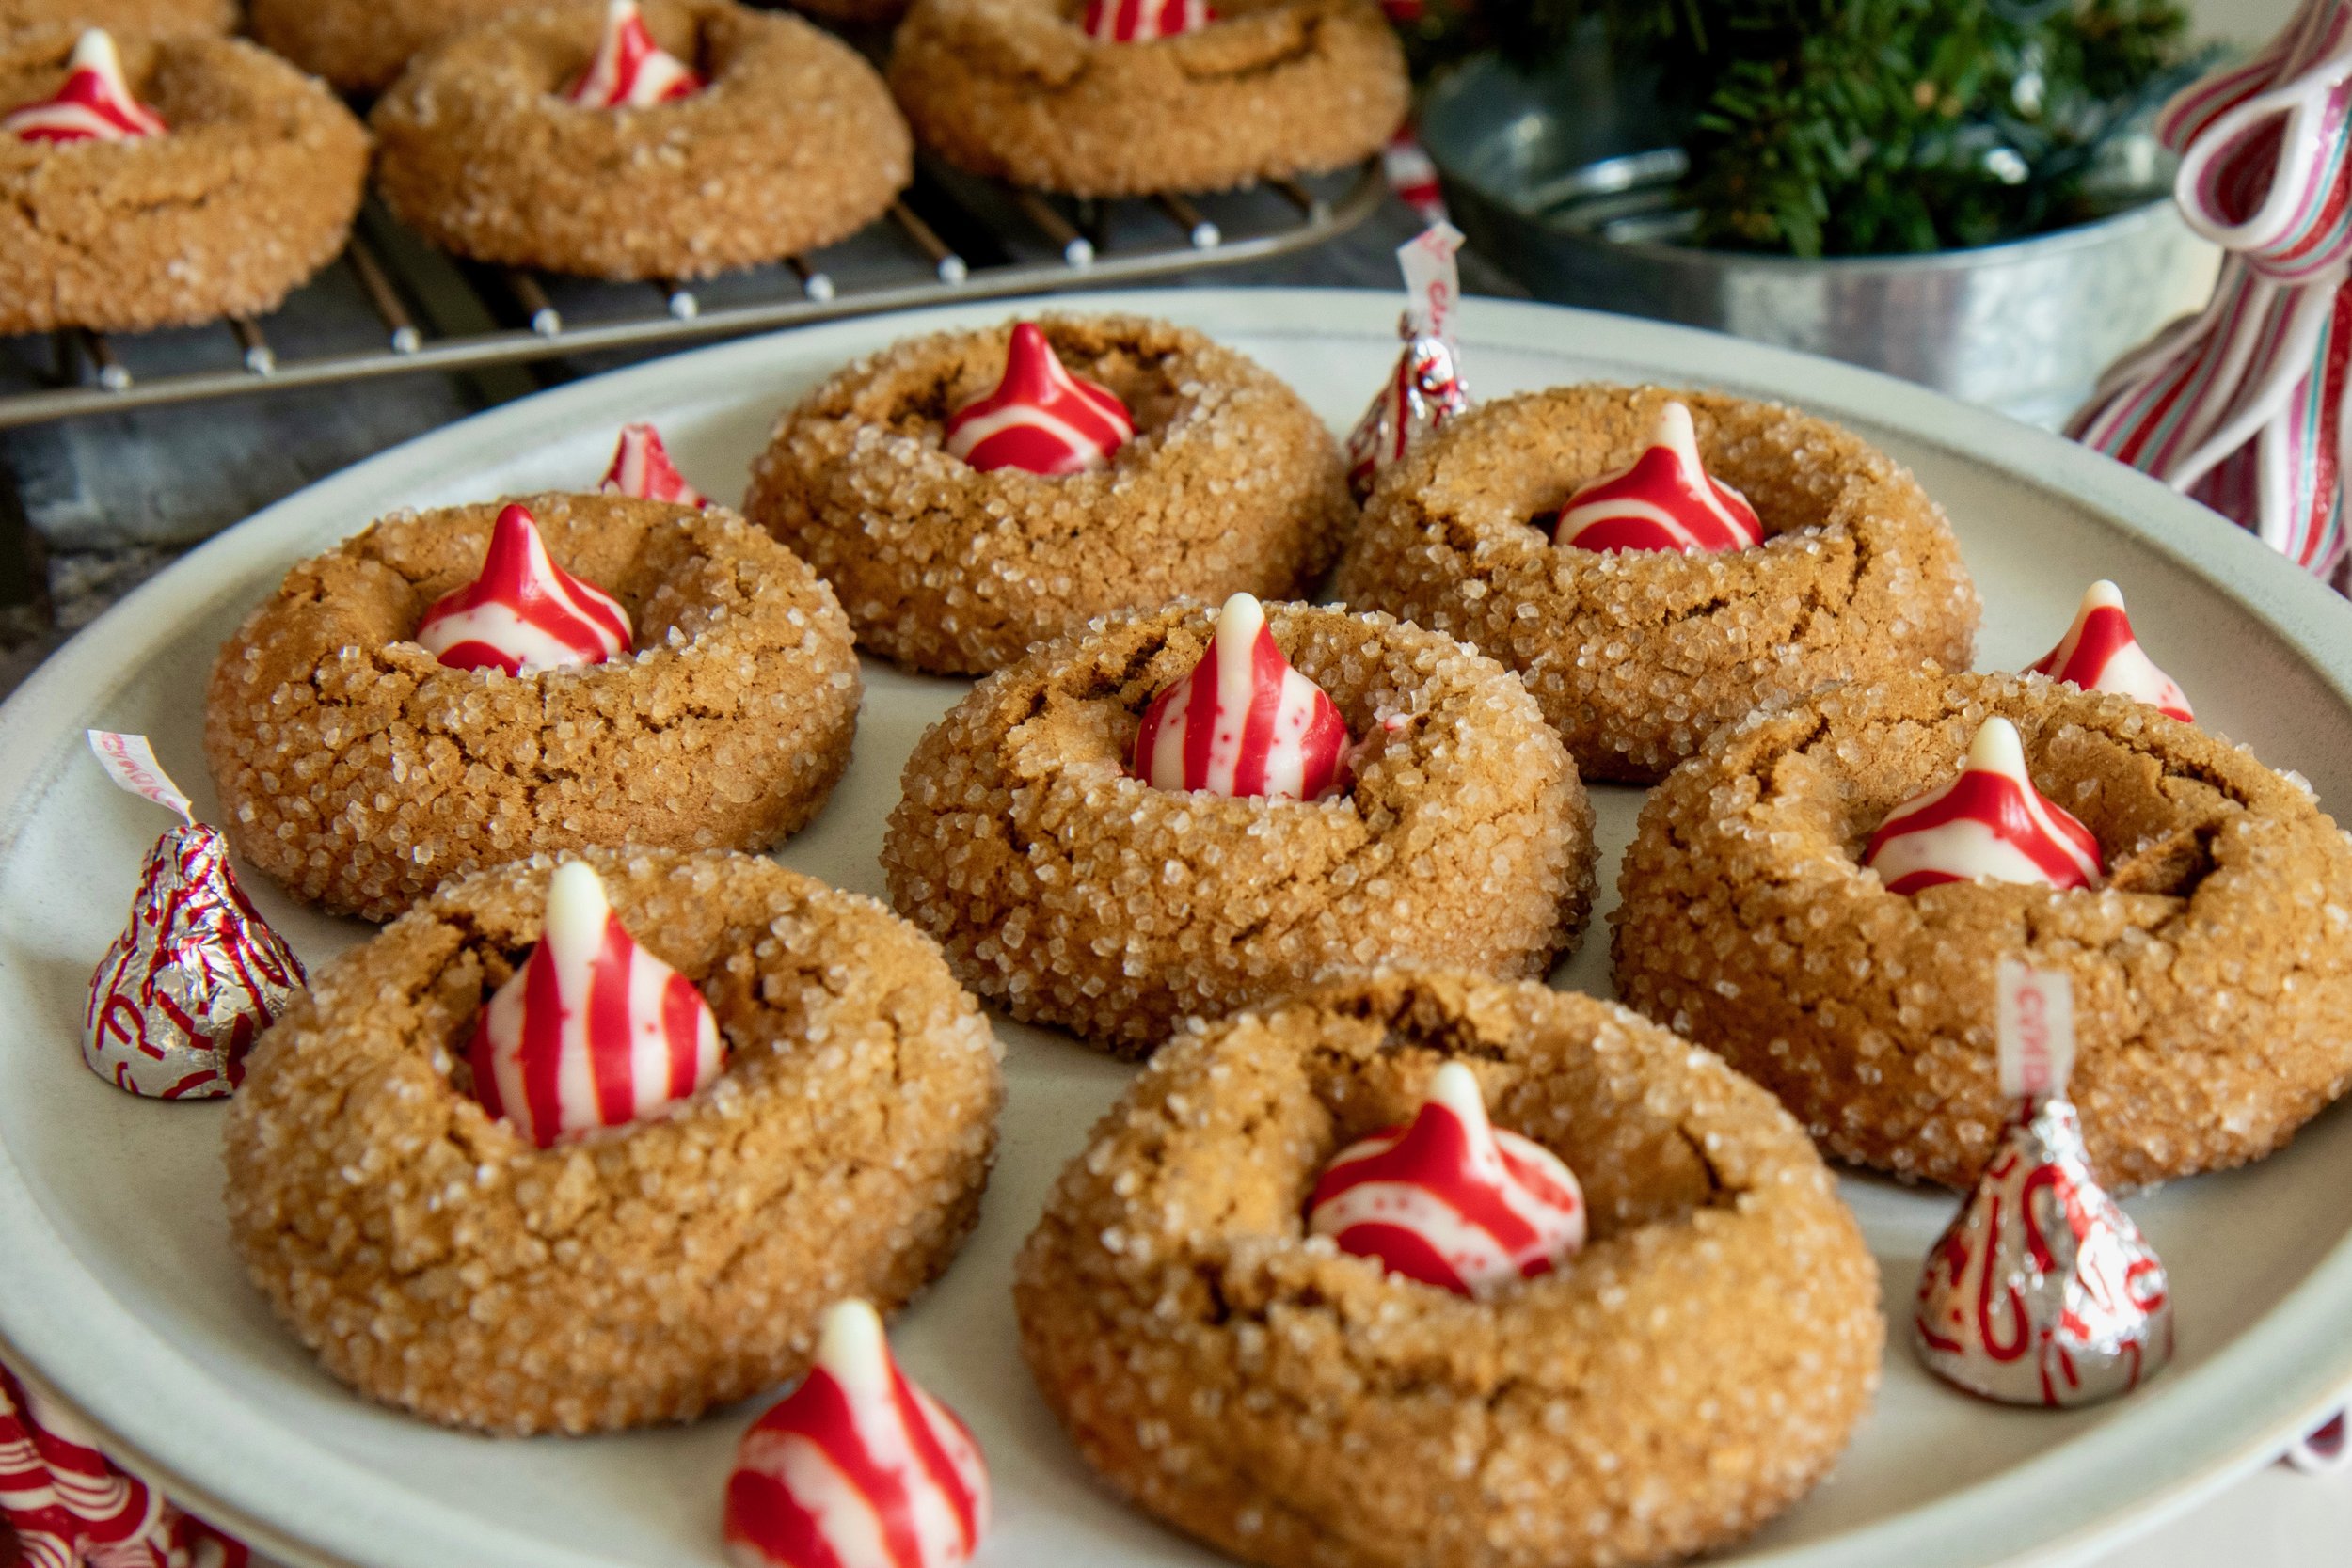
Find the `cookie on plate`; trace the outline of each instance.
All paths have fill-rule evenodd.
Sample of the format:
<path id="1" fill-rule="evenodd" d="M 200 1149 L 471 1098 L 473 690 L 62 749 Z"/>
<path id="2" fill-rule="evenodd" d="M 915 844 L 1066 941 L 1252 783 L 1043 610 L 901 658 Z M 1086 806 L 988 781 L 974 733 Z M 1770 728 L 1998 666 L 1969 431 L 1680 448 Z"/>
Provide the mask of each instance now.
<path id="1" fill-rule="evenodd" d="M 1185 1014 L 1216 1014 L 1295 989 L 1330 968 L 1397 962 L 1446 965 L 1516 978 L 1540 975 L 1579 939 L 1591 904 L 1592 810 L 1573 765 L 1517 678 L 1458 642 L 1381 616 L 1235 598 L 1218 615 L 1192 603 L 1107 618 L 1061 638 L 979 686 L 915 747 L 882 852 L 893 904 L 941 942 L 962 981 L 1021 1019 L 1056 1024 L 1120 1055 L 1151 1051 Z"/>
<path id="2" fill-rule="evenodd" d="M 999 669 L 1034 645 L 1107 611 L 1157 607 L 1182 595 L 1216 601 L 1238 591 L 1276 599 L 1304 594 L 1330 565 L 1355 515 L 1338 444 L 1306 402 L 1258 364 L 1188 328 L 1134 316 L 1052 317 L 991 329 L 938 333 L 908 341 L 846 368 L 785 413 L 755 469 L 744 510 L 834 583 L 865 647 L 914 670 L 962 674 Z"/>
<path id="3" fill-rule="evenodd" d="M 1804 1132 L 1768 1095 L 1709 1054 L 1627 1010 L 1539 985 L 1390 972 L 1349 977 L 1178 1033 L 1064 1170 L 1015 1268 L 1022 1345 L 1040 1389 L 1089 1465 L 1138 1507 L 1240 1560 L 1275 1568 L 1448 1568 L 1467 1563 L 1581 1568 L 1664 1561 L 1731 1543 L 1797 1500 L 1827 1472 L 1868 1404 L 1885 1336 L 1873 1257 Z M 1562 1265 L 1472 1295 L 1404 1275 L 1308 1225 L 1308 1208 L 1342 1156 L 1401 1122 L 1465 1068 L 1500 1128 L 1582 1181 L 1583 1248 Z"/>
<path id="4" fill-rule="evenodd" d="M 1947 520 L 1908 472 L 1850 431 L 1786 407 L 1722 394 L 1586 384 L 1498 399 L 1451 420 L 1382 474 L 1334 582 L 1343 599 L 1459 636 L 1522 674 L 1588 778 L 1651 783 L 1698 748 L 1714 727 L 1835 679 L 1875 680 L 1928 663 L 1967 666 L 1980 608 Z"/>
<path id="5" fill-rule="evenodd" d="M 334 911 L 387 920 L 449 877 L 530 854 L 605 845 L 766 849 L 810 820 L 848 763 L 861 691 L 849 629 L 831 590 L 788 551 L 730 512 L 615 495 L 555 495 L 389 516 L 332 550 L 298 564 L 222 649 L 206 693 L 206 750 L 232 846 L 295 896 Z"/>
<path id="6" fill-rule="evenodd" d="M 749 855 L 594 851 L 557 866 L 544 857 L 455 881 L 312 976 L 310 991 L 256 1046 L 226 1131 L 230 1232 L 257 1287 L 330 1372 L 370 1397 L 445 1424 L 504 1433 L 600 1432 L 682 1419 L 780 1384 L 806 1367 L 824 1308 L 852 1294 L 890 1311 L 945 1269 L 977 1219 L 1003 1095 L 995 1045 L 984 1019 L 928 942 L 880 906 Z M 643 1043 L 597 1057 L 592 992 L 629 1013 L 625 1037 L 654 1037 L 665 1062 L 663 1082 L 628 1081 Z M 578 1022 L 548 1022 L 558 999 Z"/>

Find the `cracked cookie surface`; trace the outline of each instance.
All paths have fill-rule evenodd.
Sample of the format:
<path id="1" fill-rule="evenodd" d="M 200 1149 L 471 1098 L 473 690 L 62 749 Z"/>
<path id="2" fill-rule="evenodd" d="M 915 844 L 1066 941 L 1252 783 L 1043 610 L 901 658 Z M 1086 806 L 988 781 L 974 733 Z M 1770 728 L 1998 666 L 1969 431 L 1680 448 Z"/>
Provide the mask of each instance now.
<path id="1" fill-rule="evenodd" d="M 895 37 L 889 81 L 922 144 L 975 173 L 1089 198 L 1220 190 L 1268 179 L 1339 168 L 1377 152 L 1406 115 L 1409 90 L 1403 55 L 1392 29 L 1372 0 L 1224 0 L 1212 25 L 1198 32 L 1145 42 L 1098 43 L 1077 25 L 1082 7 L 1061 0 L 917 0 Z"/>
<path id="2" fill-rule="evenodd" d="M 733 513 L 608 496 L 524 497 L 556 562 L 619 599 L 630 615 L 638 652 L 608 662 L 520 675 L 444 667 L 411 638 L 422 610 L 478 573 L 500 502 L 394 515 L 294 569 L 222 649 L 206 693 L 206 756 L 223 805 L 221 823 L 238 852 L 296 896 L 336 912 L 386 920 L 446 878 L 529 854 L 597 845 L 764 849 L 807 824 L 848 763 L 861 691 L 849 627 L 830 589 L 795 556 Z"/>
<path id="3" fill-rule="evenodd" d="M 666 1114 L 542 1152 L 471 1098 L 464 1054 L 478 1008 L 537 941 L 552 859 L 543 857 L 449 884 L 376 937 L 323 967 L 287 1015 L 258 1042 L 225 1130 L 229 1227 L 256 1286 L 330 1372 L 372 1398 L 446 1424 L 504 1433 L 599 1432 L 681 1419 L 778 1385 L 805 1368 L 821 1310 L 849 1294 L 891 1311 L 945 1270 L 977 1218 L 1002 1098 L 997 1042 L 930 942 L 881 906 L 748 855 L 589 851 L 622 919 L 649 950 L 693 980 L 713 1008 L 729 1055 L 719 1079 Z"/>
<path id="4" fill-rule="evenodd" d="M 184 33 L 157 40 L 135 35 L 119 40 L 125 75 L 135 96 L 166 119 L 168 134 L 129 140 L 41 144 L 0 135 L 0 335 L 80 326 L 103 331 L 136 331 L 266 312 L 341 251 L 362 194 L 370 144 L 360 123 L 325 87 L 277 57 L 243 40 Z M 63 83 L 79 29 L 59 24 L 0 37 L 0 113 L 52 95 Z"/>
<path id="5" fill-rule="evenodd" d="M 1283 1568 L 1577 1568 L 1663 1561 L 1735 1540 L 1804 1494 L 1840 1452 L 1875 1387 L 1884 1333 L 1874 1260 L 1804 1132 L 1753 1083 L 1629 1010 L 1536 985 L 1388 972 L 1336 979 L 1287 1000 L 1185 1029 L 1155 1057 L 1062 1175 L 1015 1268 L 1023 1347 L 1040 1387 L 1089 1464 L 1138 1505 L 1243 1560 Z M 1482 1303 L 1397 1277 L 1305 1233 L 1301 1213 L 1321 1166 L 1351 1140 L 1408 1118 L 1437 1068 L 1452 1058 L 1476 1072 L 1496 1124 L 1539 1141 L 1577 1171 L 1589 1204 L 1589 1244 L 1556 1272 Z"/>
<path id="6" fill-rule="evenodd" d="M 983 473 L 944 450 L 944 425 L 952 411 L 996 387 L 1006 363 L 1010 326 L 912 339 L 847 368 L 785 413 L 755 469 L 744 510 L 808 561 L 839 593 L 863 645 L 914 670 L 964 674 L 1003 668 L 1037 643 L 1105 612 L 1246 592 L 1275 599 L 1304 593 L 1328 567 L 1355 516 L 1337 441 L 1296 393 L 1254 362 L 1192 330 L 1136 316 L 1043 317 L 1038 323 L 1072 373 L 1107 386 L 1133 412 L 1137 431 L 1100 471 L 1050 478 L 1009 467 Z"/>
<path id="7" fill-rule="evenodd" d="M 474 260 L 619 279 L 701 277 L 831 245 L 881 217 L 912 176 L 912 140 L 880 77 L 850 46 L 797 18 L 713 0 L 644 0 L 642 17 L 658 42 L 707 78 L 703 91 L 644 108 L 591 109 L 561 96 L 596 55 L 606 7 L 579 0 L 467 26 L 421 54 L 378 103 L 370 119 L 381 144 L 375 181 L 389 206 L 437 245 Z"/>
<path id="8" fill-rule="evenodd" d="M 1582 384 L 1482 404 L 1418 446 L 1380 480 L 1334 581 L 1339 597 L 1465 639 L 1522 674 L 1587 778 L 1653 783 L 1724 723 L 1831 680 L 1878 678 L 1919 666 L 1967 667 L 1980 607 L 1946 518 L 1905 469 L 1847 430 L 1778 405 L 1711 393 Z M 1556 546 L 1530 521 L 1555 512 L 1581 487 L 1629 463 L 1645 448 L 1660 405 L 1671 397 L 1691 406 L 1707 470 L 1747 495 L 1768 531 L 1761 547 L 1710 555 L 1588 551 Z"/>
<path id="9" fill-rule="evenodd" d="M 1652 793 L 1622 867 L 1613 928 L 1614 983 L 1622 999 L 1714 1050 L 1772 1089 L 1835 1155 L 1907 1177 L 1965 1186 L 1991 1153 L 2006 1107 L 1997 1091 L 1994 964 L 2010 955 L 2071 976 L 2078 1046 L 2071 1089 L 2096 1168 L 2113 1185 L 2137 1185 L 2262 1158 L 2352 1083 L 2352 845 L 2302 787 L 2230 744 L 2122 696 L 2079 692 L 2035 677 L 1921 674 L 1829 691 L 1728 729 Z M 1898 896 L 1858 861 L 1869 833 L 1893 806 L 1952 777 L 1976 728 L 1994 714 L 2018 725 L 2036 786 L 2099 837 L 2109 876 L 2096 891 L 1959 882 Z"/>
<path id="10" fill-rule="evenodd" d="M 1391 620 L 1299 605 L 1266 605 L 1267 624 L 1288 659 L 1333 699 L 1356 741 L 1349 790 L 1323 802 L 1275 800 L 1153 788 L 1127 768 L 1143 709 L 1204 656 L 1216 619 L 1208 607 L 1184 603 L 1105 619 L 1054 641 L 980 686 L 921 739 L 908 762 L 882 855 L 893 904 L 943 943 L 961 979 L 1022 1020 L 1053 1023 L 1121 1055 L 1149 1052 L 1184 1014 L 1218 1014 L 1293 988 L 1331 968 L 1403 961 L 1476 969 L 1513 978 L 1540 975 L 1581 937 L 1590 907 L 1595 855 L 1591 807 L 1571 761 L 1516 677 L 1455 641 Z"/>

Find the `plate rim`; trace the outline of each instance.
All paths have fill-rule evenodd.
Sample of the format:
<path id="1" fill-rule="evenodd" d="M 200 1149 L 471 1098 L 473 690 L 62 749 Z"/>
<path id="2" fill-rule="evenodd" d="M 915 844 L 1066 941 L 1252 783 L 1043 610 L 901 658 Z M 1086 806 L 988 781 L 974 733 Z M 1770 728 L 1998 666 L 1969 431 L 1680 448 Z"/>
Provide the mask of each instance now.
<path id="1" fill-rule="evenodd" d="M 991 300 L 859 318 L 738 340 L 603 372 L 455 420 L 303 487 L 190 551 L 56 650 L 0 707 L 0 861 L 8 857 L 72 748 L 61 743 L 128 678 L 117 641 L 150 643 L 246 590 L 242 578 L 303 547 L 323 514 L 371 512 L 379 494 L 411 493 L 486 449 L 568 431 L 590 410 L 632 400 L 674 410 L 742 403 L 742 394 L 706 390 L 781 352 L 851 358 L 898 336 L 1042 310 L 1134 311 L 1211 322 L 1203 330 L 1248 336 L 1363 336 L 1391 341 L 1394 294 L 1367 290 L 1225 287 L 1153 289 Z M 48 1221 L 9 1148 L 0 1143 L 0 1251 L 32 1266 L 0 1273 L 0 1348 L 34 1386 L 98 1433 L 126 1467 L 270 1555 L 328 1568 L 378 1568 L 472 1559 L 554 1568 L 587 1568 L 599 1560 L 449 1508 L 396 1483 L 400 1513 L 340 1508 L 319 1540 L 273 1524 L 261 1465 L 215 1483 L 213 1459 L 267 1433 L 298 1447 L 299 1430 L 247 1409 L 85 1269 Z M 1940 1498 L 1830 1538 L 1748 1556 L 1755 1568 L 1872 1568 L 1899 1555 L 1919 1566 L 1992 1560 L 1931 1550 L 1996 1511 L 2011 1518 L 2058 1518 L 1997 1560 L 2054 1564 L 2155 1528 L 2272 1456 L 2293 1424 L 2309 1422 L 2337 1397 L 2287 1390 L 2352 1386 L 2352 1235 L 2348 1235 L 2289 1293 L 2196 1371 L 2156 1384 L 2135 1411 Z M 2056 436 L 1874 372 L 1697 329 L 1530 302 L 1477 297 L 1464 300 L 1458 331 L 1466 349 L 1544 346 L 1782 399 L 1874 424 L 2070 501 L 2198 578 L 2274 632 L 2352 709 L 2352 606 L 2249 534 L 2155 481 Z M 124 1436 L 165 1420 L 152 1392 L 118 1387 L 73 1338 L 137 1349 L 136 1367 L 168 1366 L 215 1396 L 186 1434 L 157 1443 Z M 2158 1472 L 2161 1477 L 2097 1505 L 2075 1496 L 2074 1470 Z M 70 1315 L 42 1307 L 42 1291 L 10 1285 L 62 1268 L 84 1297 Z M 312 1448 L 316 1473 L 363 1483 L 371 1474 L 355 1460 Z M 2149 1428 L 2196 1439 L 2150 1447 Z M 440 1533 L 422 1537 L 421 1508 Z M 188 1404 L 186 1383 L 165 1406 Z"/>

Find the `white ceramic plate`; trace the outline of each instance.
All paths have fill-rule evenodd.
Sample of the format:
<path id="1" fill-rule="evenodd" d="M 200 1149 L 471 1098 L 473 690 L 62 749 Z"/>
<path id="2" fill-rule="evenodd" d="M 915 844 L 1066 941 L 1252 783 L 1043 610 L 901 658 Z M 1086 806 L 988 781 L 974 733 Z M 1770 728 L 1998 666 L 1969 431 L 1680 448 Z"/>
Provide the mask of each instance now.
<path id="1" fill-rule="evenodd" d="M 914 331 L 1002 319 L 1011 307 L 990 306 L 834 325 L 693 353 L 542 395 L 440 431 L 301 493 L 217 539 L 146 586 L 59 653 L 0 712 L 0 1341 L 178 1497 L 289 1560 L 393 1568 L 671 1568 L 716 1560 L 721 1486 L 748 1407 L 686 1428 L 589 1440 L 494 1441 L 441 1431 L 348 1396 L 275 1323 L 226 1244 L 216 1107 L 139 1101 L 81 1067 L 76 1034 L 90 968 L 117 928 L 161 813 L 109 787 L 82 746 L 86 724 L 147 732 L 203 810 L 213 803 L 199 752 L 200 690 L 217 644 L 291 563 L 393 509 L 590 482 L 625 419 L 658 418 L 685 472 L 712 494 L 735 496 L 778 407 L 845 360 Z M 2065 1558 L 2122 1539 L 2262 1461 L 2352 1372 L 2352 1115 L 2339 1109 L 2258 1168 L 2181 1183 L 2130 1205 L 2171 1268 L 2182 1332 L 2174 1369 L 2128 1401 L 2067 1416 L 1994 1408 L 1931 1383 L 1897 1334 L 1878 1404 L 1834 1479 L 1746 1547 L 1742 1560 L 1793 1568 L 1940 1568 Z M 1786 399 L 1856 426 L 1910 464 L 1950 512 L 1988 606 L 1979 662 L 2011 669 L 2055 641 L 2090 578 L 2119 578 L 2151 645 L 2215 726 L 2305 776 L 2340 810 L 2352 795 L 2352 610 L 2211 515 L 2051 436 L 1866 372 L 1682 329 L 1527 305 L 1472 300 L 1460 318 L 1467 369 L 1485 395 L 1596 376 L 1702 383 Z M 1149 1568 L 1216 1560 L 1095 1486 L 1034 1394 L 1015 1350 L 1009 1263 L 1051 1180 L 1128 1071 L 1060 1037 L 1006 1023 L 1012 1101 L 982 1227 L 948 1277 L 908 1314 L 898 1338 L 909 1367 L 968 1418 L 988 1452 L 1000 1507 L 981 1568 Z M 1394 355 L 1392 296 L 1309 292 L 1169 291 L 1098 299 L 1196 325 L 1272 367 L 1344 429 Z M 875 850 L 902 762 L 918 735 L 965 688 L 872 665 L 853 768 L 819 820 L 781 859 L 854 891 L 882 893 Z M 1951 1197 L 1853 1176 L 1844 1182 L 1884 1272 L 1888 1315 L 1899 1325 L 1926 1247 L 1954 1209 Z M 294 908 L 255 875 L 246 883 L 269 918 L 314 966 L 367 932 Z M 1605 888 L 1641 800 L 1637 790 L 1599 790 Z M 1554 982 L 1606 993 L 1605 936 L 1596 933 Z"/>

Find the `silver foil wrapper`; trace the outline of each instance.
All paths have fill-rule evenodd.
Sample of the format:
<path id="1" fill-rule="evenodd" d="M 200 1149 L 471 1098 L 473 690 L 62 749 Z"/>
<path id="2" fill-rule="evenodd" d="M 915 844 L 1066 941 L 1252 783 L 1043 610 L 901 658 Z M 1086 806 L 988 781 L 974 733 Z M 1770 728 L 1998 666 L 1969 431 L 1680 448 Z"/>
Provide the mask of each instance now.
<path id="1" fill-rule="evenodd" d="M 1348 439 L 1349 484 L 1359 503 L 1368 497 L 1380 472 L 1402 458 L 1417 439 L 1465 411 L 1470 397 L 1460 376 L 1454 352 L 1443 339 L 1415 333 L 1409 315 L 1403 328 L 1405 345 L 1388 381 L 1372 403 Z"/>
<path id="2" fill-rule="evenodd" d="M 1993 1158 L 1963 1209 L 1929 1255 L 1915 1310 L 1914 1341 L 1928 1368 L 1960 1387 L 2001 1402 L 2053 1407 L 2087 1404 L 2128 1391 L 2163 1368 L 2173 1351 L 2173 1331 L 2166 1270 L 2127 1215 L 2097 1183 L 2090 1168 L 2076 1112 L 2063 1096 L 2019 1101 Z"/>
<path id="3" fill-rule="evenodd" d="M 242 1079 L 244 1056 L 262 1031 L 281 1014 L 307 979 L 296 955 L 248 903 L 232 876 L 223 835 L 209 826 L 186 823 L 166 832 L 148 855 L 127 926 L 92 975 L 83 1055 L 93 1071 L 129 1092 L 163 1100 L 228 1096 Z"/>

